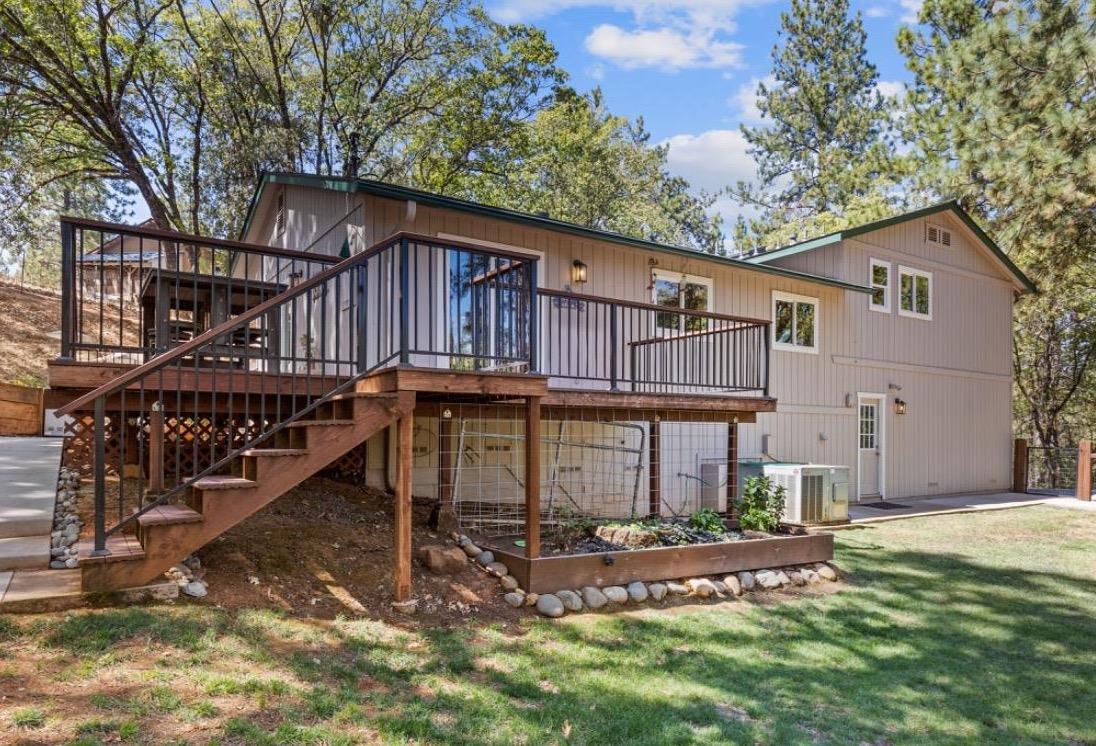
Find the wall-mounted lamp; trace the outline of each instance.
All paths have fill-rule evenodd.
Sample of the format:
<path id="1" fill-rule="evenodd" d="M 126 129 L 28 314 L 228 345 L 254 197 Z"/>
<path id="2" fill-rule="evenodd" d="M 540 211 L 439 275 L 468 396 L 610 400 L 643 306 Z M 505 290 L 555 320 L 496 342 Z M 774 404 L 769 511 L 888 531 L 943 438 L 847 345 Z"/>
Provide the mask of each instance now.
<path id="1" fill-rule="evenodd" d="M 575 259 L 571 268 L 571 280 L 572 284 L 579 284 L 586 283 L 588 279 L 588 269 L 586 264 L 581 261 Z"/>
<path id="2" fill-rule="evenodd" d="M 907 411 L 907 404 L 903 399 L 896 398 L 894 402 L 895 414 L 898 415 L 905 415 Z"/>

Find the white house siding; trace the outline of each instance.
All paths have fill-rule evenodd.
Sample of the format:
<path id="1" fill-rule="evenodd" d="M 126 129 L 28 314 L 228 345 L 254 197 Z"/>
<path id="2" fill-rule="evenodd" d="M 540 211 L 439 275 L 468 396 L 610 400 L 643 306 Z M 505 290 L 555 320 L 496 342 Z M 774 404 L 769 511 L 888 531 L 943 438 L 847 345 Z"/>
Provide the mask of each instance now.
<path id="1" fill-rule="evenodd" d="M 454 211 L 377 197 L 286 186 L 287 230 L 283 241 L 272 238 L 274 188 L 268 189 L 248 239 L 294 248 L 306 246 L 315 235 L 343 217 L 357 200 L 362 204 L 359 251 L 400 230 L 485 242 L 542 253 L 539 274 L 541 287 L 566 290 L 572 261 L 579 259 L 589 266 L 589 279 L 580 293 L 649 303 L 651 270 L 655 268 L 713 278 L 712 311 L 769 320 L 773 290 L 819 298 L 817 354 L 772 350 L 770 364 L 770 391 L 778 400 L 778 413 L 760 415 L 756 424 L 740 426 L 740 453 L 746 457 L 760 453 L 763 435 L 768 435 L 769 453 L 780 459 L 849 465 L 852 481 L 849 494 L 856 495 L 856 396 L 858 392 L 884 394 L 884 492 L 887 498 L 950 492 L 1007 488 L 1011 461 L 1011 382 L 1010 353 L 1012 288 L 994 261 L 984 255 L 967 229 L 944 213 L 930 219 L 953 229 L 953 247 L 925 246 L 922 220 L 910 221 L 778 261 L 781 266 L 867 285 L 869 256 L 891 262 L 892 300 L 889 315 L 869 311 L 867 294 L 720 264 L 698 257 L 681 257 Z M 933 273 L 933 318 L 930 322 L 897 315 L 897 268 L 899 263 Z M 425 462 L 416 473 L 416 485 L 432 485 L 432 466 Z M 894 414 L 895 395 L 908 402 L 906 415 Z"/>

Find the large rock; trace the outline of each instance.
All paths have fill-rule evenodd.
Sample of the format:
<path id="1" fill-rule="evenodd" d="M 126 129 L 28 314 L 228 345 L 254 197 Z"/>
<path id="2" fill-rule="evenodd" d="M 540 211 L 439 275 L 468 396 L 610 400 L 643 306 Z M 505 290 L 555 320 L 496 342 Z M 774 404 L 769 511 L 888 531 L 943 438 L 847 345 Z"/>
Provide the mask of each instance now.
<path id="1" fill-rule="evenodd" d="M 634 603 L 641 603 L 647 600 L 649 595 L 647 587 L 640 581 L 635 581 L 627 585 L 626 589 L 629 597 Z"/>
<path id="2" fill-rule="evenodd" d="M 792 585 L 799 586 L 806 585 L 807 581 L 800 571 L 794 570 L 786 573 Z"/>
<path id="3" fill-rule="evenodd" d="M 602 591 L 609 601 L 616 604 L 626 604 L 630 596 L 625 588 L 618 586 L 610 586 L 602 589 Z"/>
<path id="4" fill-rule="evenodd" d="M 486 565 L 485 568 L 489 573 L 497 577 L 502 577 L 508 575 L 508 568 L 503 564 L 499 562 L 491 562 Z"/>
<path id="5" fill-rule="evenodd" d="M 653 583 L 648 586 L 648 590 L 652 599 L 656 601 L 661 601 L 666 597 L 668 590 L 666 584 L 660 583 Z"/>
<path id="6" fill-rule="evenodd" d="M 669 593 L 675 595 L 687 595 L 690 591 L 686 585 L 675 581 L 666 582 L 666 586 Z"/>
<path id="7" fill-rule="evenodd" d="M 548 617 L 557 618 L 563 616 L 565 612 L 565 608 L 563 602 L 556 596 L 552 594 L 541 594 L 536 602 L 536 610 L 541 614 Z"/>
<path id="8" fill-rule="evenodd" d="M 777 579 L 780 585 L 790 585 L 792 581 L 788 574 L 781 569 L 777 574 Z"/>
<path id="9" fill-rule="evenodd" d="M 421 563 L 434 574 L 443 575 L 449 575 L 458 573 L 467 565 L 467 559 L 465 554 L 460 548 L 441 545 L 427 545 L 420 548 L 418 552 L 418 557 Z"/>
<path id="10" fill-rule="evenodd" d="M 489 550 L 484 550 L 476 557 L 476 561 L 485 566 L 495 561 L 495 555 Z"/>
<path id="11" fill-rule="evenodd" d="M 570 590 L 561 590 L 555 594 L 563 604 L 568 611 L 577 612 L 583 610 L 583 600 L 579 594 Z"/>
<path id="12" fill-rule="evenodd" d="M 522 594 L 515 592 L 505 593 L 503 597 L 505 602 L 515 608 L 519 608 L 525 604 L 525 598 Z"/>
<path id="13" fill-rule="evenodd" d="M 821 579 L 816 571 L 809 569 L 803 569 L 801 572 L 806 581 L 810 585 L 821 583 Z"/>
<path id="14" fill-rule="evenodd" d="M 821 563 L 815 567 L 819 577 L 825 580 L 832 581 L 836 581 L 838 577 L 836 571 L 829 565 Z"/>
<path id="15" fill-rule="evenodd" d="M 694 578 L 686 581 L 685 586 L 695 595 L 702 598 L 709 598 L 717 593 L 717 588 L 713 582 L 706 578 Z"/>
<path id="16" fill-rule="evenodd" d="M 755 579 L 757 583 L 761 588 L 769 590 L 775 589 L 780 587 L 781 583 L 776 572 L 768 570 L 756 573 Z"/>
<path id="17" fill-rule="evenodd" d="M 658 543 L 658 535 L 653 531 L 636 527 L 600 526 L 596 530 L 596 535 L 603 540 L 616 544 L 633 548 L 653 546 Z"/>
<path id="18" fill-rule="evenodd" d="M 504 590 L 509 591 L 517 590 L 519 586 L 519 581 L 513 576 L 507 575 L 499 578 L 500 585 Z"/>
<path id="19" fill-rule="evenodd" d="M 729 575 L 724 578 L 723 582 L 726 587 L 727 591 L 731 593 L 735 596 L 741 596 L 743 592 L 742 585 L 737 575 Z"/>
<path id="20" fill-rule="evenodd" d="M 469 557 L 474 558 L 480 555 L 484 551 L 469 540 L 464 544 L 461 547 L 465 554 Z"/>
<path id="21" fill-rule="evenodd" d="M 583 601 L 587 607 L 593 610 L 600 609 L 609 603 L 609 599 L 599 588 L 592 586 L 587 586 L 582 589 L 581 593 Z"/>
<path id="22" fill-rule="evenodd" d="M 189 596 L 200 598 L 207 595 L 207 589 L 205 584 L 200 581 L 191 581 L 182 587 L 182 592 Z"/>
<path id="23" fill-rule="evenodd" d="M 755 577 L 753 573 L 748 571 L 743 571 L 738 573 L 738 578 L 741 584 L 742 591 L 751 591 L 755 586 Z"/>

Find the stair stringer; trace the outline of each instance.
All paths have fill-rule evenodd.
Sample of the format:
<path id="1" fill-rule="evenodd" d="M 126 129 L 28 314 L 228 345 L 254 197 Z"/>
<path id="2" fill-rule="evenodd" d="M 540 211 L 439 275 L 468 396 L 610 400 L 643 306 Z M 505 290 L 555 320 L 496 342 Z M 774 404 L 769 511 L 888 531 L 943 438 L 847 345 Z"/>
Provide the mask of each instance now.
<path id="1" fill-rule="evenodd" d="M 87 591 L 105 591 L 144 585 L 156 579 L 166 570 L 332 463 L 336 459 L 414 410 L 416 397 L 412 391 L 393 394 L 353 395 L 353 419 L 331 424 L 322 421 L 301 420 L 290 426 L 305 429 L 306 454 L 262 457 L 254 486 L 211 489 L 192 488 L 190 506 L 201 515 L 201 519 L 175 523 L 169 522 L 139 521 L 137 536 L 144 551 L 103 557 L 82 557 L 80 562 L 82 588 Z"/>

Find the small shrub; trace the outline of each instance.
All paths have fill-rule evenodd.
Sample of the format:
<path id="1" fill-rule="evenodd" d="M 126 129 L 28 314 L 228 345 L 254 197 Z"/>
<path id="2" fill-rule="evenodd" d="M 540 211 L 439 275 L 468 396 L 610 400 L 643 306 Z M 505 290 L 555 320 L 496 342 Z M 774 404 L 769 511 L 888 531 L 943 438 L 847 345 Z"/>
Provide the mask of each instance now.
<path id="1" fill-rule="evenodd" d="M 721 534 L 725 533 L 725 526 L 722 518 L 713 510 L 709 508 L 701 508 L 690 515 L 689 522 L 693 528 L 715 534 Z"/>
<path id="2" fill-rule="evenodd" d="M 29 729 L 36 729 L 42 727 L 45 723 L 45 714 L 41 709 L 34 707 L 27 707 L 14 710 L 11 715 L 11 720 L 13 725 L 18 728 Z"/>
<path id="3" fill-rule="evenodd" d="M 786 490 L 783 486 L 773 484 L 767 476 L 757 476 L 747 479 L 738 505 L 740 512 L 740 525 L 742 529 L 771 532 L 777 528 L 783 516 Z"/>
<path id="4" fill-rule="evenodd" d="M 140 736 L 140 727 L 137 722 L 129 721 L 121 725 L 118 730 L 118 738 L 124 742 L 130 742 L 137 741 Z"/>

